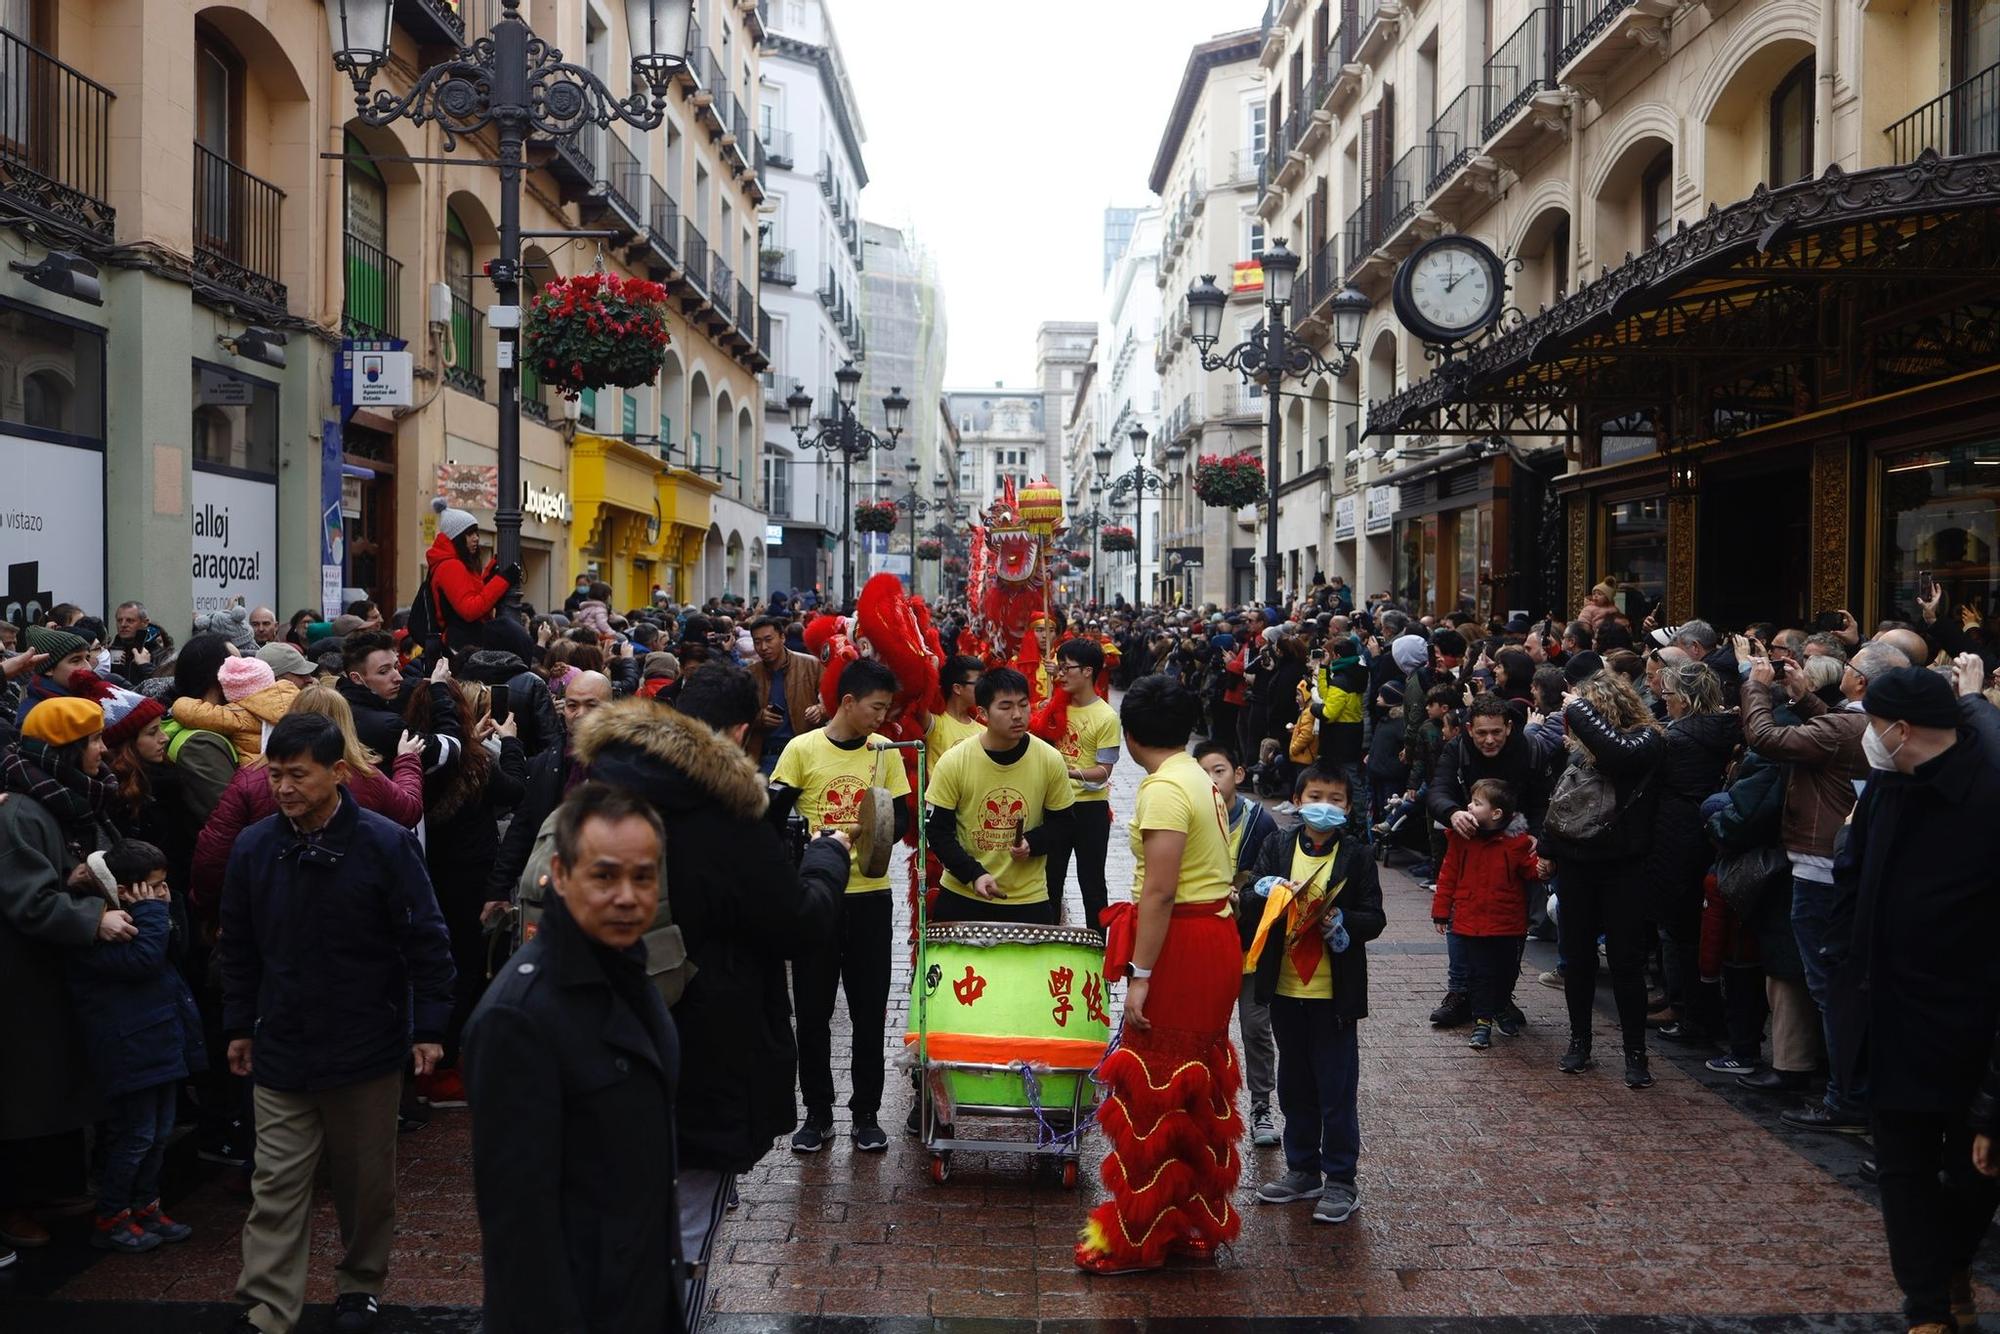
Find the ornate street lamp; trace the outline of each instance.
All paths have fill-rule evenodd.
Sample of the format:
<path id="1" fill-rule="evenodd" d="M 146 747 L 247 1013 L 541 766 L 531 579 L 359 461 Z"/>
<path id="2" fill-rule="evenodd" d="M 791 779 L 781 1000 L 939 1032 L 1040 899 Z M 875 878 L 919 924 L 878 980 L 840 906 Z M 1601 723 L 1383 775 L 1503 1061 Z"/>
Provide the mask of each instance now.
<path id="1" fill-rule="evenodd" d="M 909 542 L 911 563 L 910 592 L 917 592 L 917 521 L 920 516 L 943 510 L 947 506 L 944 499 L 945 483 L 941 476 L 932 478 L 936 499 L 924 499 L 916 485 L 922 466 L 913 455 L 905 460 L 903 467 L 909 488 L 901 495 L 893 495 L 893 480 L 887 476 L 878 476 L 876 484 L 880 498 L 893 503 L 909 517 Z M 889 418 L 892 432 L 901 432 L 901 409 L 889 410 L 885 405 L 885 413 Z"/>
<path id="2" fill-rule="evenodd" d="M 896 385 L 882 400 L 885 428 L 881 435 L 862 426 L 854 408 L 863 375 L 850 360 L 835 373 L 836 397 L 833 416 L 822 418 L 822 430 L 808 437 L 813 421 L 814 400 L 798 384 L 786 401 L 792 430 L 801 447 L 839 454 L 842 464 L 842 543 L 844 550 L 844 601 L 852 603 L 855 593 L 855 566 L 852 538 L 853 513 L 852 470 L 854 461 L 875 450 L 892 450 L 902 431 L 909 402 Z"/>
<path id="3" fill-rule="evenodd" d="M 626 0 L 634 90 L 622 99 L 592 71 L 564 60 L 561 51 L 533 35 L 519 14 L 519 0 L 501 0 L 501 15 L 489 33 L 471 40 L 446 60 L 420 73 L 406 94 L 371 89 L 372 78 L 388 57 L 394 0 L 324 0 L 334 62 L 354 83 L 357 120 L 379 128 L 401 120 L 439 125 L 447 152 L 463 137 L 491 126 L 495 130 L 501 190 L 498 253 L 487 269 L 498 296 L 492 324 L 502 339 L 498 376 L 496 555 L 502 566 L 520 561 L 521 504 L 517 338 L 519 325 L 521 240 L 520 205 L 525 145 L 532 134 L 561 138 L 618 121 L 646 131 L 661 125 L 672 75 L 685 66 L 693 0 Z"/>
<path id="4" fill-rule="evenodd" d="M 1144 552 L 1143 539 L 1143 496 L 1148 493 L 1159 494 L 1165 483 L 1164 476 L 1146 466 L 1144 459 L 1148 433 L 1142 425 L 1134 425 L 1129 434 L 1134 460 L 1132 468 L 1112 478 L 1109 473 L 1113 452 L 1108 443 L 1102 443 L 1091 452 L 1100 481 L 1109 485 L 1110 502 L 1114 510 L 1122 506 L 1127 495 L 1131 497 L 1135 513 L 1134 536 L 1134 608 L 1143 605 L 1142 589 Z"/>
<path id="5" fill-rule="evenodd" d="M 1262 257 L 1266 317 L 1247 340 L 1216 356 L 1211 352 L 1219 340 L 1228 297 L 1216 284 L 1213 275 L 1203 275 L 1187 294 L 1193 337 L 1205 370 L 1236 369 L 1244 383 L 1259 382 L 1265 386 L 1267 402 L 1266 441 L 1267 496 L 1265 502 L 1264 596 L 1266 605 L 1276 605 L 1278 598 L 1277 514 L 1280 477 L 1281 399 L 1284 379 L 1303 379 L 1312 374 L 1343 376 L 1352 368 L 1360 344 L 1362 323 L 1372 304 L 1367 297 L 1351 286 L 1344 287 L 1331 301 L 1335 359 L 1326 361 L 1287 327 L 1287 310 L 1293 299 L 1300 259 L 1283 240 L 1276 240 Z"/>

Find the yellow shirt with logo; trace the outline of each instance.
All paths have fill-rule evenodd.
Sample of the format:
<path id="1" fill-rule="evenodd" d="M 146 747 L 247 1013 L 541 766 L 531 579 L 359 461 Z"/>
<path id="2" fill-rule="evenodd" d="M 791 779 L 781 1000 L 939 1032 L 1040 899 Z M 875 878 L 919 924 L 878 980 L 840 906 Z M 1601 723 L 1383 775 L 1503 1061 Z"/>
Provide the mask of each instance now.
<path id="1" fill-rule="evenodd" d="M 1064 736 L 1058 747 L 1068 768 L 1082 770 L 1097 766 L 1101 751 L 1116 751 L 1122 743 L 1122 729 L 1117 713 L 1103 700 L 1094 697 L 1086 707 L 1070 706 Z M 1108 801 L 1108 781 L 1094 786 L 1073 779 L 1077 801 Z"/>
<path id="2" fill-rule="evenodd" d="M 1129 845 L 1136 863 L 1132 897 L 1135 904 L 1141 900 L 1145 882 L 1144 832 L 1148 830 L 1176 831 L 1187 834 L 1175 897 L 1177 903 L 1205 903 L 1227 898 L 1231 890 L 1233 863 L 1229 855 L 1228 812 L 1208 773 L 1186 752 L 1174 754 L 1141 781 L 1130 826 Z"/>
<path id="3" fill-rule="evenodd" d="M 1074 800 L 1063 759 L 1054 747 L 1030 735 L 1026 752 L 1011 764 L 1000 764 L 977 738 L 952 747 L 931 779 L 927 799 L 934 808 L 955 810 L 958 842 L 998 882 L 1002 902 L 1021 905 L 1048 901 L 1045 855 L 1016 860 L 1011 855 L 1017 825 L 1025 832 L 1040 827 L 1047 812 L 1070 808 Z M 971 886 L 946 870 L 941 881 L 946 890 L 978 899 Z"/>
<path id="4" fill-rule="evenodd" d="M 863 792 L 872 785 L 885 787 L 898 798 L 909 793 L 909 782 L 899 752 L 871 750 L 870 745 L 888 741 L 877 733 L 848 749 L 832 741 L 823 727 L 797 736 L 787 743 L 772 774 L 772 782 L 799 789 L 797 809 L 814 832 L 837 827 L 852 835 L 859 823 L 859 803 Z M 888 874 L 871 878 L 851 869 L 847 886 L 849 894 L 888 889 Z"/>
<path id="5" fill-rule="evenodd" d="M 948 713 L 940 713 L 933 716 L 925 735 L 927 773 L 934 776 L 944 755 L 962 741 L 983 731 L 983 725 L 974 718 L 961 723 Z"/>
<path id="6" fill-rule="evenodd" d="M 1330 895 L 1338 892 L 1339 886 L 1329 884 L 1333 860 L 1339 844 L 1337 839 L 1330 839 L 1323 854 L 1315 855 L 1306 846 L 1304 840 L 1292 834 L 1294 844 L 1288 878 L 1297 889 L 1297 911 L 1308 912 L 1317 907 Z M 1297 999 L 1332 999 L 1333 952 L 1322 942 L 1322 957 L 1309 982 L 1300 977 L 1289 950 L 1282 950 L 1276 995 Z"/>

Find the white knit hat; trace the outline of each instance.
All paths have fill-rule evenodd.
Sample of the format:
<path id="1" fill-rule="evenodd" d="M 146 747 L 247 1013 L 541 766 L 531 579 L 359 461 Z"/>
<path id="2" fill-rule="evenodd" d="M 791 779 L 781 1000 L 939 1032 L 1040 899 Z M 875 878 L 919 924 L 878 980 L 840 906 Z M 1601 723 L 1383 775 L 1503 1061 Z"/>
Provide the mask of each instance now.
<path id="1" fill-rule="evenodd" d="M 444 497 L 434 497 L 431 503 L 433 509 L 438 515 L 437 528 L 448 539 L 454 540 L 465 532 L 477 527 L 477 520 L 470 512 L 450 507 Z"/>

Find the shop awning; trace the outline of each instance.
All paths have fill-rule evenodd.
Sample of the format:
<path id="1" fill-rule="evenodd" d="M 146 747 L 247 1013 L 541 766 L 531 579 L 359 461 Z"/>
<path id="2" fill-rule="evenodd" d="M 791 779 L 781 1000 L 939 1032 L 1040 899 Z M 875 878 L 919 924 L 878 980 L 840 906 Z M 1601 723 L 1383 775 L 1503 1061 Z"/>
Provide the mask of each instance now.
<path id="1" fill-rule="evenodd" d="M 1630 421 L 1676 447 L 1729 437 L 1833 403 L 1912 387 L 2000 362 L 2000 172 L 2000 153 L 1943 158 L 1928 150 L 1913 163 L 1848 174 L 1839 169 L 1717 209 L 1537 315 L 1504 327 L 1494 338 L 1368 411 L 1367 436 L 1491 434 L 1574 436 L 1607 419 Z"/>

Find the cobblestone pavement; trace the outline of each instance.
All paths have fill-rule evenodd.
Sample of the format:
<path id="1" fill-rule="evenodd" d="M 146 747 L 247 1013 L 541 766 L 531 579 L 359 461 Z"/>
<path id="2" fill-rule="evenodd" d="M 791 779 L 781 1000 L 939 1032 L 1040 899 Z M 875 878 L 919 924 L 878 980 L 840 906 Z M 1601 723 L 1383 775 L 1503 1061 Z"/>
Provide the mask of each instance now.
<path id="1" fill-rule="evenodd" d="M 1443 943 L 1429 927 L 1427 898 L 1405 874 L 1385 873 L 1389 929 L 1370 949 L 1373 1016 L 1362 1025 L 1362 1210 L 1345 1226 L 1312 1225 L 1307 1207 L 1255 1205 L 1255 1182 L 1283 1169 L 1279 1150 L 1246 1150 L 1242 1242 L 1220 1267 L 1105 1279 L 1080 1275 L 1069 1259 L 1076 1231 L 1098 1187 L 1099 1142 L 1086 1140 L 1083 1187 L 1068 1192 L 1020 1155 L 959 1153 L 947 1185 L 930 1183 L 927 1154 L 899 1132 L 908 1094 L 895 1078 L 882 1117 L 894 1136 L 887 1154 L 854 1154 L 843 1123 L 829 1151 L 803 1158 L 779 1146 L 744 1181 L 717 1251 L 710 1331 L 1068 1328 L 1238 1329 L 1309 1316 L 1323 1329 L 1504 1329 L 1643 1334 L 1673 1330 L 1850 1331 L 1901 1329 L 1874 1194 L 1858 1177 L 1865 1142 L 1783 1128 L 1778 1104 L 1741 1091 L 1690 1057 L 1656 1052 L 1657 1087 L 1634 1094 L 1611 1068 L 1567 1078 L 1553 1068 L 1565 1038 L 1560 994 L 1534 983 L 1551 949 L 1532 945 L 1517 996 L 1531 1024 L 1484 1056 L 1426 1022 L 1444 981 Z M 96 1258 L 70 1233 L 0 1276 L 0 1330 L 213 1329 L 233 1286 L 244 1200 L 212 1172 L 182 1193 L 175 1212 L 198 1229 L 194 1241 L 145 1256 Z M 401 1139 L 398 1236 L 386 1294 L 397 1329 L 476 1330 L 481 1281 L 464 1112 L 439 1112 L 429 1126 Z M 1128 759 L 1114 773 L 1113 897 L 1125 896 L 1132 872 L 1122 825 L 1140 776 Z M 337 1232 L 324 1198 L 315 1221 L 312 1300 L 329 1302 Z M 1982 1305 L 2000 1305 L 1991 1254 L 1980 1272 Z M 1599 1047 L 1617 1046 L 1608 1008 L 1599 1018 Z M 904 1016 L 898 1004 L 888 1039 L 900 1051 Z M 1073 890 L 1067 920 L 1081 920 Z"/>

